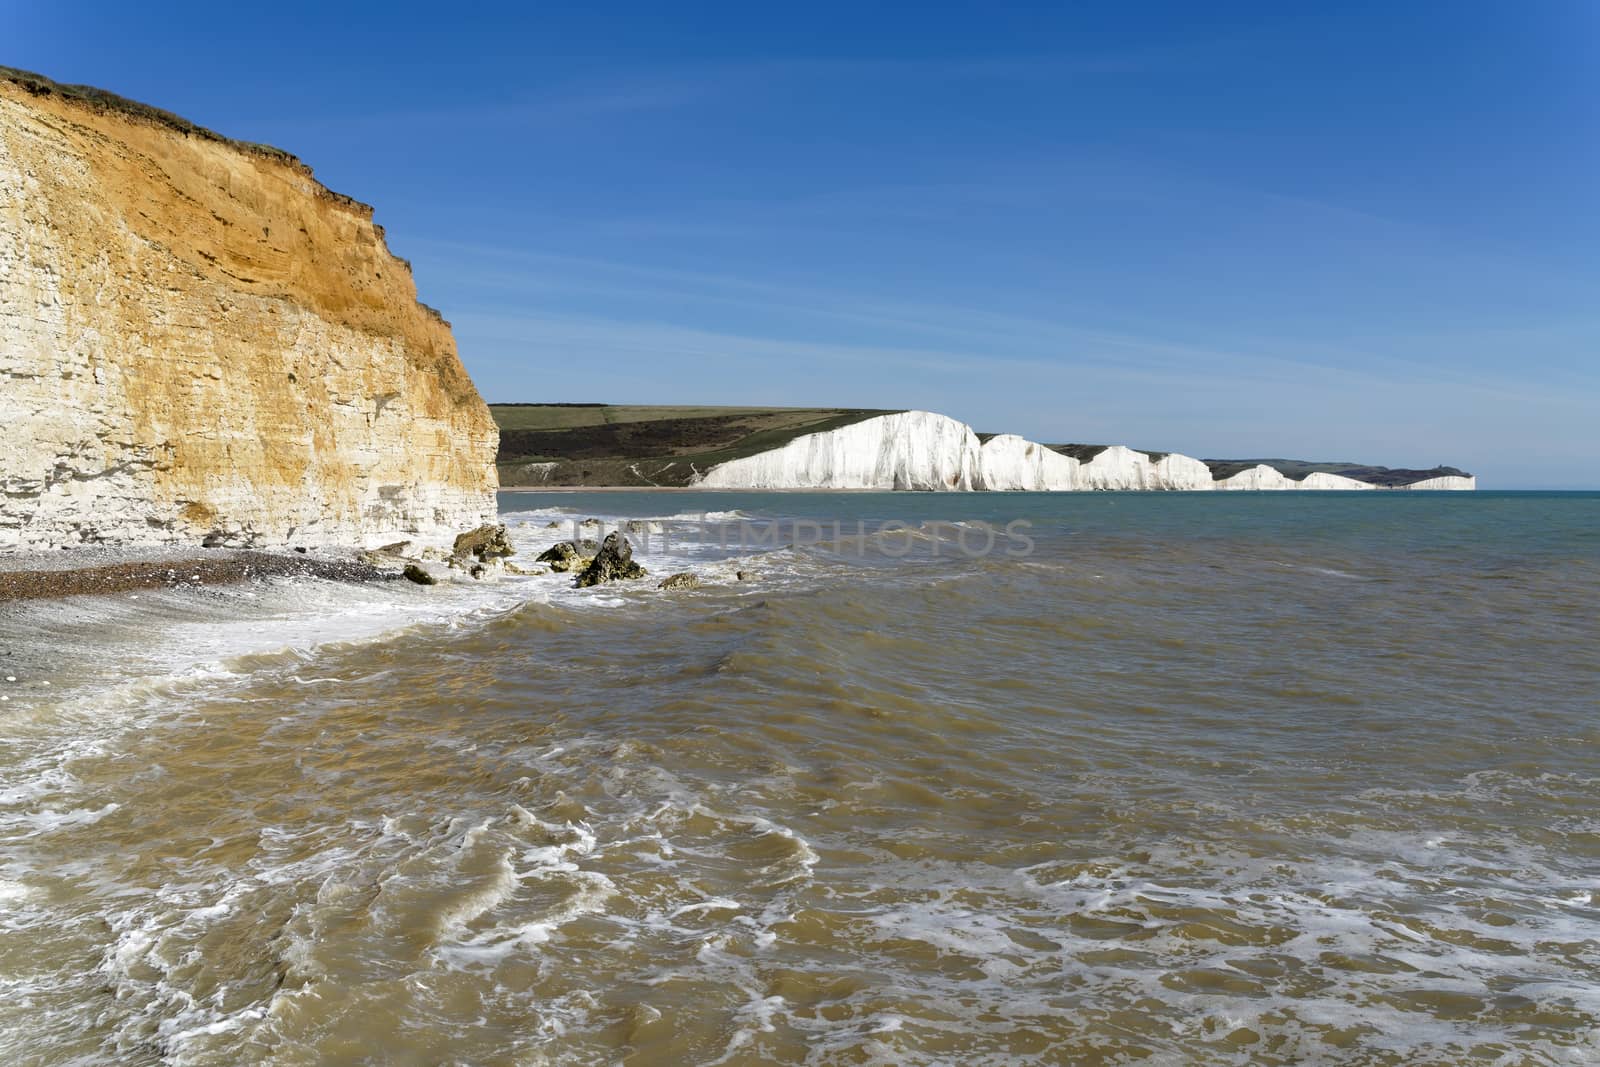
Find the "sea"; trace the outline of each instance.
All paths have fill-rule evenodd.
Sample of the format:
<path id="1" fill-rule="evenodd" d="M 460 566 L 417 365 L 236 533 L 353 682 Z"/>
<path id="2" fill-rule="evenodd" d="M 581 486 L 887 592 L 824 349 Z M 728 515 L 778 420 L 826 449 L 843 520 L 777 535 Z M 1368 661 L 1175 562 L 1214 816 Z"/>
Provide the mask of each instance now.
<path id="1" fill-rule="evenodd" d="M 555 540 L 623 528 L 649 577 L 582 590 L 556 573 L 418 586 L 291 580 L 0 605 L 0 1064 L 1591 1064 L 1600 1052 L 1600 493 L 945 494 L 576 492 L 502 493 L 499 507 L 524 565 Z M 662 591 L 658 580 L 685 571 L 699 587 Z"/>

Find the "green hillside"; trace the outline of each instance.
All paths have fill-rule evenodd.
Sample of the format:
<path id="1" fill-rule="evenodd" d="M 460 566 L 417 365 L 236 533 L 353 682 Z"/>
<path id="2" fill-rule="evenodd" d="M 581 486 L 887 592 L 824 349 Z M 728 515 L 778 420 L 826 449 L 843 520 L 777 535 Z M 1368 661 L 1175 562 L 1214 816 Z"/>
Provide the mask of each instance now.
<path id="1" fill-rule="evenodd" d="M 780 447 L 798 436 L 837 428 L 891 411 L 878 409 L 612 405 L 597 404 L 493 404 L 489 407 L 502 433 L 497 463 L 502 487 L 570 486 L 682 486 L 714 464 Z"/>

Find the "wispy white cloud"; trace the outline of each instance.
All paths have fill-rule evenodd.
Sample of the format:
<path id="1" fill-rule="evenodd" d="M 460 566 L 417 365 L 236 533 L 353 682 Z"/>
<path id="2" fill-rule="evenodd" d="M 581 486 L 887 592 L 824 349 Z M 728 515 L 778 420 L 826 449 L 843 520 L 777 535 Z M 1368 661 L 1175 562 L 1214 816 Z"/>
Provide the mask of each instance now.
<path id="1" fill-rule="evenodd" d="M 848 361 L 872 353 L 975 371 L 984 366 L 1024 369 L 1105 367 L 1156 385 L 1197 367 L 1209 368 L 1208 374 L 1280 383 L 1300 382 L 1318 374 L 1374 389 L 1434 386 L 1442 379 L 1436 359 L 1406 356 L 1406 348 L 1421 349 L 1419 339 L 1372 334 L 1365 345 L 1342 345 L 1315 338 L 1287 337 L 1251 339 L 1233 348 L 1192 342 L 1157 333 L 1139 333 L 994 311 L 960 304 L 866 300 L 852 293 L 764 282 L 716 273 L 450 242 L 425 242 L 426 249 L 452 259 L 451 276 L 480 292 L 498 294 L 478 306 L 529 308 L 538 322 L 582 322 L 562 313 L 563 295 L 671 304 L 732 306 L 834 324 L 828 334 L 853 325 L 936 342 L 930 345 L 863 346 L 847 343 L 813 345 L 813 356 L 835 351 Z M 742 336 L 619 315 L 606 321 L 638 337 L 717 339 L 722 350 L 763 351 L 763 343 L 789 345 L 797 342 Z M 1553 385 L 1483 369 L 1463 368 L 1449 376 L 1456 388 L 1490 390 L 1504 397 L 1545 398 Z M 1509 330 L 1502 340 L 1511 345 L 1517 334 Z"/>

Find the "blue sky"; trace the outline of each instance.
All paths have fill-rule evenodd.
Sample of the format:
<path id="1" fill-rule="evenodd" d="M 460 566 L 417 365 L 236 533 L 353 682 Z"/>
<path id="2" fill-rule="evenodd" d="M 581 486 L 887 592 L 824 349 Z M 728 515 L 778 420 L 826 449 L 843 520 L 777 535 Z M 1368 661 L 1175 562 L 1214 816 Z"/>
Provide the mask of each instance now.
<path id="1" fill-rule="evenodd" d="M 374 204 L 395 252 L 413 261 L 421 296 L 453 321 L 463 358 L 489 400 L 920 406 L 1047 441 L 1113 441 L 1204 456 L 1279 456 L 1473 468 L 1487 487 L 1597 487 L 1600 412 L 1600 4 L 1587 0 L 1404 3 L 778 4 L 418 5 L 16 4 L 0 0 L 0 61 L 151 102 L 235 137 L 271 142 L 299 154 L 328 186 Z"/>

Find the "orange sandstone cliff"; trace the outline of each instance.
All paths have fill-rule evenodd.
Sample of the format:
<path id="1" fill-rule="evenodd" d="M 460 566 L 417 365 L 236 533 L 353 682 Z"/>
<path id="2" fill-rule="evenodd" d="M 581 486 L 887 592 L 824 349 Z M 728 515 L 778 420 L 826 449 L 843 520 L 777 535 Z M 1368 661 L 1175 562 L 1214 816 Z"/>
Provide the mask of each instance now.
<path id="1" fill-rule="evenodd" d="M 493 518 L 497 429 L 459 360 L 448 324 L 418 301 L 408 263 L 391 255 L 369 207 L 324 189 L 301 162 L 276 149 L 233 142 L 141 104 L 0 68 L 0 550 L 94 543 L 377 544 L 403 539 L 439 540 Z"/>

